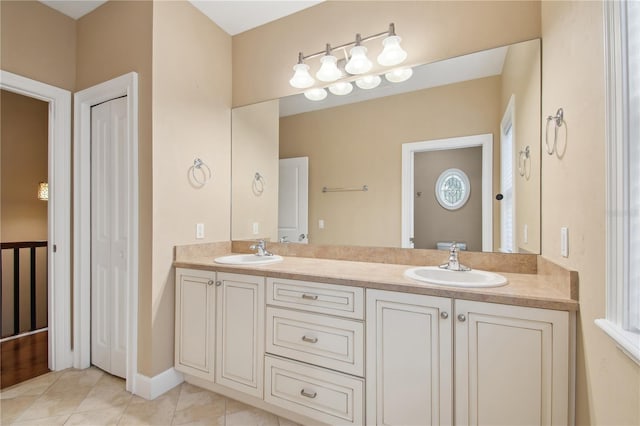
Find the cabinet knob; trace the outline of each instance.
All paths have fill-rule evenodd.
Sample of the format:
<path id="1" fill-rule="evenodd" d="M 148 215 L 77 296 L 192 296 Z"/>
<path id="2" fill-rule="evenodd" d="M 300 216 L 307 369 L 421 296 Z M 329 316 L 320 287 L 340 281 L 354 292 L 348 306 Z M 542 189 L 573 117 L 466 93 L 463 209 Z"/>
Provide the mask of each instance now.
<path id="1" fill-rule="evenodd" d="M 448 313 L 443 311 L 443 312 L 440 313 L 440 317 L 443 319 L 447 319 L 449 315 L 448 314 Z"/>
<path id="2" fill-rule="evenodd" d="M 466 316 L 463 314 L 459 314 L 457 317 L 460 322 L 465 322 L 466 320 Z"/>
<path id="3" fill-rule="evenodd" d="M 214 281 L 213 280 L 209 280 L 208 283 L 209 287 L 210 286 L 214 284 Z"/>
<path id="4" fill-rule="evenodd" d="M 301 395 L 310 398 L 314 398 L 317 396 L 317 392 L 308 392 L 304 389 L 303 388 L 300 392 Z"/>
<path id="5" fill-rule="evenodd" d="M 222 284 L 222 282 L 220 281 L 216 281 L 215 284 L 217 287 L 221 286 Z"/>

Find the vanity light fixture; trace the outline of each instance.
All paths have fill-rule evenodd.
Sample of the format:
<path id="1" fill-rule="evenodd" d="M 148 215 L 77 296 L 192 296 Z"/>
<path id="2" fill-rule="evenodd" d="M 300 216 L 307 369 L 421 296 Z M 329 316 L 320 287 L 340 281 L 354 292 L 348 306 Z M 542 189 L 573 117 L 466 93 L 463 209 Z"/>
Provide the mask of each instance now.
<path id="1" fill-rule="evenodd" d="M 373 63 L 367 56 L 367 48 L 362 44 L 374 39 L 386 36 L 383 41 L 383 49 L 377 58 L 378 64 L 384 67 L 391 67 L 396 66 L 405 61 L 408 53 L 400 46 L 401 38 L 395 34 L 395 25 L 391 22 L 387 31 L 364 37 L 357 33 L 354 41 L 346 43 L 333 47 L 327 43 L 324 50 L 308 55 L 298 52 L 298 63 L 293 67 L 294 75 L 289 81 L 291 86 L 301 89 L 310 89 L 303 92 L 306 98 L 312 100 L 323 100 L 328 95 L 325 88 L 313 88 L 316 82 L 309 72 L 310 68 L 304 61 L 321 56 L 320 61 L 321 65 L 315 76 L 320 82 L 329 83 L 328 90 L 335 95 L 346 95 L 353 90 L 352 80 L 360 89 L 371 89 L 377 87 L 381 81 L 381 77 L 377 75 L 367 75 L 357 79 L 353 77 L 367 74 L 373 67 Z M 411 68 L 403 68 L 399 70 L 381 71 L 390 82 L 401 82 L 411 77 L 412 73 Z M 345 59 L 341 60 L 331 53 L 337 50 L 344 51 Z M 352 45 L 348 56 L 346 49 Z"/>

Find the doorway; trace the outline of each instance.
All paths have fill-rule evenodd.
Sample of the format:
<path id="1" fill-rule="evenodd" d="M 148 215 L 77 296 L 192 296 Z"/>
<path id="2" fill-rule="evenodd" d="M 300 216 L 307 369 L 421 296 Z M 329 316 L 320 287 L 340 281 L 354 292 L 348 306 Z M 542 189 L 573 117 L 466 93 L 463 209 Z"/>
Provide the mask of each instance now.
<path id="1" fill-rule="evenodd" d="M 115 305 L 124 318 L 116 335 L 124 355 L 124 373 L 127 391 L 136 393 L 137 361 L 138 292 L 138 98 L 138 74 L 133 72 L 84 90 L 75 94 L 74 202 L 74 281 L 74 338 L 75 342 L 74 368 L 88 368 L 92 362 L 91 298 L 92 288 L 92 259 L 94 250 L 99 250 L 93 245 L 92 230 L 92 192 L 102 192 L 99 188 L 92 189 L 93 170 L 98 166 L 92 158 L 93 150 L 91 116 L 93 107 L 118 98 L 123 98 L 127 124 L 121 124 L 122 137 L 128 141 L 121 158 L 117 162 L 121 168 L 116 174 L 123 173 L 128 176 L 127 183 L 121 185 L 118 200 L 125 203 L 126 229 L 121 232 L 129 237 L 125 241 L 112 245 L 110 256 L 127 265 L 126 269 L 116 268 L 121 275 L 122 282 L 126 282 L 116 302 L 108 305 Z M 114 167 L 106 167 L 106 175 Z M 100 162 L 109 156 L 100 155 Z"/>
<path id="2" fill-rule="evenodd" d="M 309 240 L 308 235 L 308 189 L 309 157 L 295 157 L 297 158 L 279 159 L 279 165 L 278 220 L 278 238 L 280 242 L 290 242 L 308 244 Z"/>
<path id="3" fill-rule="evenodd" d="M 48 370 L 61 370 L 72 366 L 70 327 L 70 254 L 70 147 L 71 100 L 70 92 L 50 85 L 5 71 L 0 71 L 0 89 L 47 103 L 47 130 L 48 152 L 46 156 L 47 168 L 46 176 L 48 185 L 46 248 L 47 263 L 46 268 L 47 294 L 46 299 L 48 332 L 45 340 L 48 348 Z"/>
<path id="4" fill-rule="evenodd" d="M 482 238 L 482 251 L 492 251 L 493 245 L 492 205 L 493 165 L 493 134 L 475 135 L 402 144 L 402 213 L 401 248 L 414 248 L 414 242 L 415 228 L 414 224 L 415 208 L 415 198 L 416 192 L 414 179 L 415 173 L 415 157 L 417 153 L 475 147 L 481 147 L 482 153 Z"/>

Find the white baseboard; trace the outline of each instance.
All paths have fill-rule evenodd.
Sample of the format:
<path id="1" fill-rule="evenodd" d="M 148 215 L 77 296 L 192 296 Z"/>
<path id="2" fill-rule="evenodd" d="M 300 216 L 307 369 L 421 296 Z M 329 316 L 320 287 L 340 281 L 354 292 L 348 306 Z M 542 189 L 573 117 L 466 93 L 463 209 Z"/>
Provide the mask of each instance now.
<path id="1" fill-rule="evenodd" d="M 163 394 L 183 382 L 184 378 L 183 374 L 171 367 L 165 371 L 151 378 L 137 373 L 135 387 L 133 393 L 148 400 L 152 400 Z"/>

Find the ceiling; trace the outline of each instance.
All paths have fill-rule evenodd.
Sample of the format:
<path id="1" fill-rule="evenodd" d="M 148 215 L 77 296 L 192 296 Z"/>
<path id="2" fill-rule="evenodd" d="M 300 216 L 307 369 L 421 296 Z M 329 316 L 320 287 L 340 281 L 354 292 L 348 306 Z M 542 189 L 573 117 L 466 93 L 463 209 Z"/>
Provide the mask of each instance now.
<path id="1" fill-rule="evenodd" d="M 289 0 L 282 1 L 260 0 L 188 0 L 226 32 L 232 36 L 281 18 L 317 4 L 324 0 Z M 57 10 L 76 20 L 107 2 L 103 0 L 39 0 L 44 4 Z"/>

